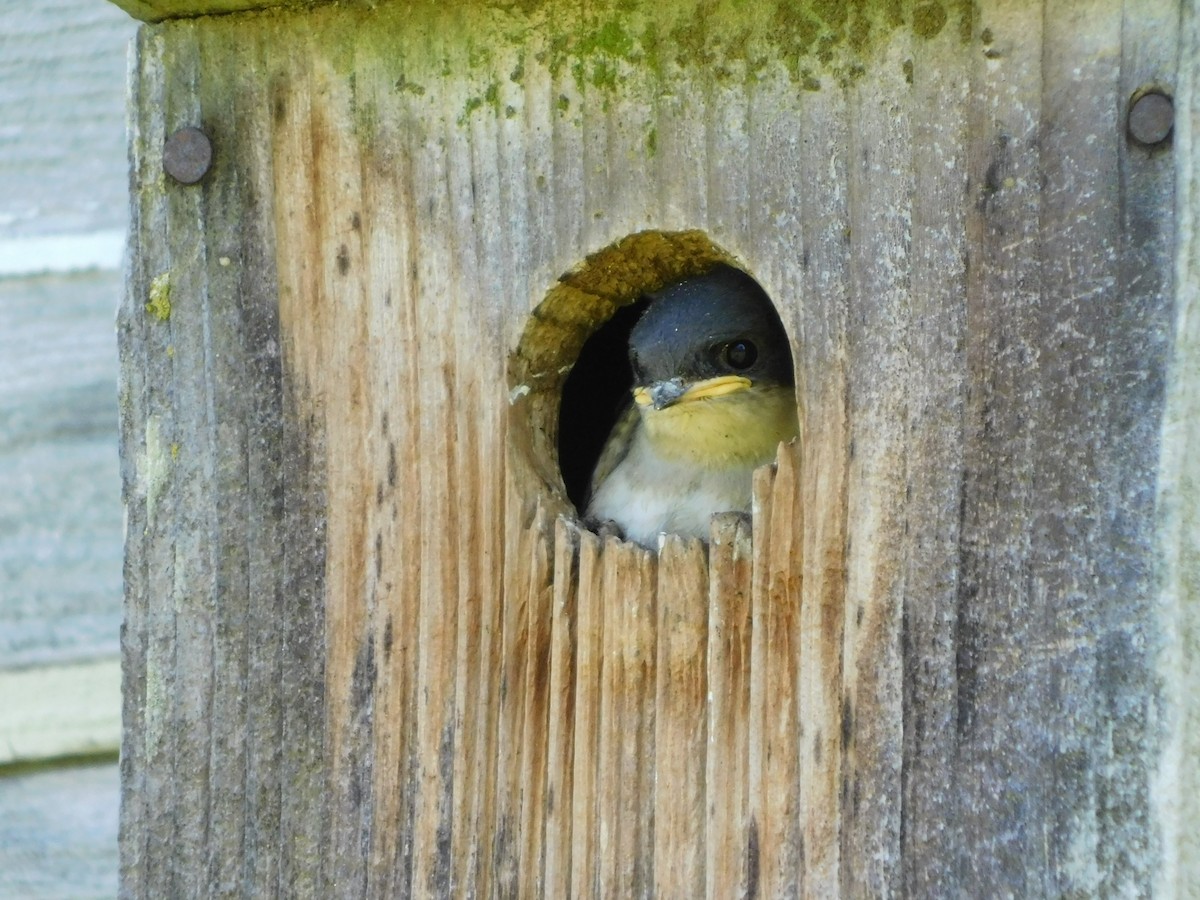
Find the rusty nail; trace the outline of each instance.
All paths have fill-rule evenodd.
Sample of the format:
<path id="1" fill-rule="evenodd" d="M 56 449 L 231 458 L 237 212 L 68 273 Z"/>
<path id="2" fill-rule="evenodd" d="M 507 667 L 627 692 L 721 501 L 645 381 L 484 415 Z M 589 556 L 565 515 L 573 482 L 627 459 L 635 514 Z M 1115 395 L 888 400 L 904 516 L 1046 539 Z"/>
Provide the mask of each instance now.
<path id="1" fill-rule="evenodd" d="M 212 160 L 212 145 L 207 135 L 197 127 L 185 127 L 174 132 L 166 141 L 163 153 L 163 165 L 166 172 L 177 181 L 184 184 L 193 184 L 201 180 L 210 168 Z"/>
<path id="2" fill-rule="evenodd" d="M 1150 146 L 1159 144 L 1166 140 L 1172 131 L 1173 123 L 1173 103 L 1171 97 L 1157 89 L 1149 89 L 1133 94 L 1128 115 L 1128 129 L 1131 136 L 1139 143 Z"/>

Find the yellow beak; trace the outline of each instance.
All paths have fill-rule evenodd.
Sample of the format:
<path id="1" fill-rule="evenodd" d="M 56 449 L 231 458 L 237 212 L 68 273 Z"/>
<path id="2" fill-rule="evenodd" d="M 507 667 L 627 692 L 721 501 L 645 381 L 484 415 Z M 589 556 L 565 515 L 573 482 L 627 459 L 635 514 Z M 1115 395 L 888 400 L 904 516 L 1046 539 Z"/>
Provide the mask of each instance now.
<path id="1" fill-rule="evenodd" d="M 682 379 L 673 379 L 635 388 L 633 394 L 635 402 L 642 407 L 653 406 L 656 410 L 679 403 L 724 396 L 747 389 L 752 385 L 751 380 L 742 376 L 725 375 L 685 385 Z"/>

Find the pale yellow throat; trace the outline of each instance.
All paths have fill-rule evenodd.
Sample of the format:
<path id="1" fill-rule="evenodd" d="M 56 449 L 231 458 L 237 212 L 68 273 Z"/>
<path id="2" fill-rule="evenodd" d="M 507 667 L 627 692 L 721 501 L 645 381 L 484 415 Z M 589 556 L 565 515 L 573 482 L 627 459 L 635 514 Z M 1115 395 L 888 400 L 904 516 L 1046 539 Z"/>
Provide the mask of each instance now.
<path id="1" fill-rule="evenodd" d="M 660 456 L 705 468 L 725 468 L 733 466 L 756 466 L 773 460 L 778 443 L 791 440 L 799 432 L 794 390 L 789 386 L 757 386 L 743 376 L 722 376 L 691 384 L 675 402 L 655 410 L 648 388 L 636 388 L 634 394 L 649 443 Z"/>

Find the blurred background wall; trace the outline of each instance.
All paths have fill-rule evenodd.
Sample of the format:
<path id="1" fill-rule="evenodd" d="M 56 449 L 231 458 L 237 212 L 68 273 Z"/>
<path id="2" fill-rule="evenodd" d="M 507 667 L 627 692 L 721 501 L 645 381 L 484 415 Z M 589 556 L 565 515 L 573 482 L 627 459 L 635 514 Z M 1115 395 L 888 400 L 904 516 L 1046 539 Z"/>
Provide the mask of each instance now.
<path id="1" fill-rule="evenodd" d="M 104 0 L 0 0 L 0 898 L 114 897 L 116 893 L 119 724 L 122 520 L 117 459 L 117 398 L 114 317 L 122 286 L 122 255 L 128 216 L 124 102 L 127 46 L 135 31 L 135 22 Z"/>

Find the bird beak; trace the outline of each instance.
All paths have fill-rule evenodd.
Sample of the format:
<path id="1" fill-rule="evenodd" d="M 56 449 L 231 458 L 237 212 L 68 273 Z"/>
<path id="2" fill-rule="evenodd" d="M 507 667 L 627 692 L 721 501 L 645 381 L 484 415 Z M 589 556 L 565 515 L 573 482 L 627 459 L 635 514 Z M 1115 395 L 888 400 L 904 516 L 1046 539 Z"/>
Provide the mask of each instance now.
<path id="1" fill-rule="evenodd" d="M 725 375 L 689 384 L 678 378 L 657 382 L 648 386 L 640 386 L 634 389 L 633 394 L 636 405 L 643 407 L 652 406 L 656 411 L 678 403 L 727 395 L 749 388 L 753 382 L 743 376 Z"/>

